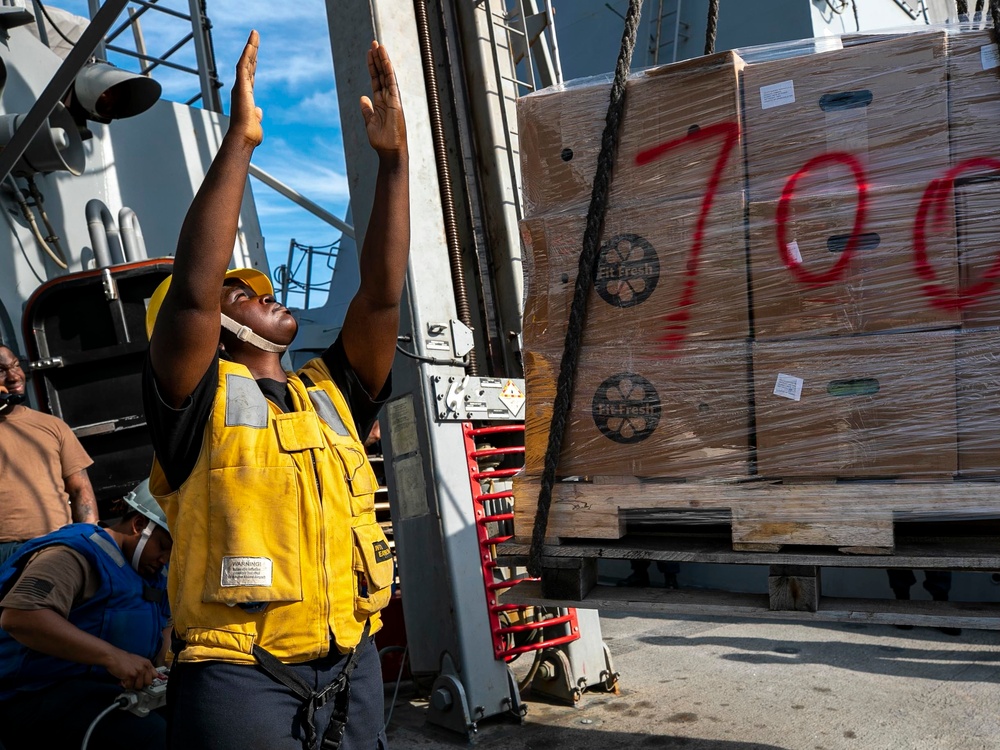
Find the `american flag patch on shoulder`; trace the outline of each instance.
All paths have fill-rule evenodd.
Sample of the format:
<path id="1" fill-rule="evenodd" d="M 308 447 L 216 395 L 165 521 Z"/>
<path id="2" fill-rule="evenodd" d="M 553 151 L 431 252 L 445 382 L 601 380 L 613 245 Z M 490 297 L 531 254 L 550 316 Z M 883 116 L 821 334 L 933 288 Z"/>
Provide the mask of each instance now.
<path id="1" fill-rule="evenodd" d="M 53 590 L 54 586 L 53 582 L 32 576 L 26 576 L 21 579 L 13 589 L 12 593 L 29 598 L 39 599 L 43 599 Z"/>

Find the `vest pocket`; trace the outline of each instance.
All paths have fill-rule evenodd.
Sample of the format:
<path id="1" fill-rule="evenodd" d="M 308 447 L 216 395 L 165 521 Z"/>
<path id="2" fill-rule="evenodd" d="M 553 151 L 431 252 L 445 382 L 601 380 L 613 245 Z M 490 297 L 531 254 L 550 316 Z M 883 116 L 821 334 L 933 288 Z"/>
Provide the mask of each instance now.
<path id="1" fill-rule="evenodd" d="M 335 449 L 345 471 L 345 478 L 349 488 L 352 515 L 357 516 L 374 511 L 374 494 L 379 488 L 374 472 L 363 451 L 359 448 L 341 445 L 336 445 Z"/>
<path id="2" fill-rule="evenodd" d="M 393 555 L 385 536 L 379 524 L 367 524 L 353 527 L 354 543 L 355 609 L 358 615 L 369 616 L 379 611 L 387 605 L 390 597 L 394 571 Z"/>
<path id="3" fill-rule="evenodd" d="M 189 647 L 193 646 L 211 649 L 251 654 L 256 640 L 256 629 L 250 622 L 246 631 L 229 630 L 221 628 L 189 627 L 184 634 L 184 639 Z"/>
<path id="4" fill-rule="evenodd" d="M 211 470 L 209 480 L 207 555 L 202 601 L 232 605 L 254 602 L 302 601 L 299 500 L 294 467 L 226 467 Z"/>

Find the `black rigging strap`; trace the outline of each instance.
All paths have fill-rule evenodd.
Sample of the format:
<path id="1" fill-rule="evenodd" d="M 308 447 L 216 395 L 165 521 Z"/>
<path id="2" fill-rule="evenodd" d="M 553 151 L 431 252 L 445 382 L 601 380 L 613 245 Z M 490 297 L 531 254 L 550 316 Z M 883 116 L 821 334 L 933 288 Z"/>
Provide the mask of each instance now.
<path id="1" fill-rule="evenodd" d="M 641 12 L 642 0 L 630 0 L 610 98 L 583 240 L 583 244 L 557 384 L 537 508 L 534 522 L 528 568 L 532 575 L 539 576 L 541 571 L 541 559 L 557 466 L 570 409 L 580 345 L 586 317 L 587 300 L 596 271 L 600 237 L 607 208 L 611 178 L 620 127 L 624 111 L 627 80 Z"/>

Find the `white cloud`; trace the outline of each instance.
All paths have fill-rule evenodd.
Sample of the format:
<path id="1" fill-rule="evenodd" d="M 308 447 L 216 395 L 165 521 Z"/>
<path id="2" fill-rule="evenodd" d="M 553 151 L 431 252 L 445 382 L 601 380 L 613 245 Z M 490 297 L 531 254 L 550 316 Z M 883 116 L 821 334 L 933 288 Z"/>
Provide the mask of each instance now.
<path id="1" fill-rule="evenodd" d="M 311 125 L 319 127 L 332 127 L 339 128 L 340 116 L 337 95 L 334 87 L 323 91 L 317 91 L 305 98 L 289 106 L 281 108 L 272 106 L 266 114 L 276 122 L 289 124 L 293 123 Z"/>
<path id="2" fill-rule="evenodd" d="M 343 164 L 339 148 L 328 143 L 314 140 L 310 143 L 291 146 L 281 138 L 271 139 L 270 144 L 266 138 L 264 144 L 255 154 L 254 162 L 258 166 L 298 192 L 336 215 L 343 216 L 350 196 L 347 176 L 333 166 Z M 271 188 L 255 187 L 255 193 Z"/>
<path id="3" fill-rule="evenodd" d="M 282 2 L 269 2 L 262 0 L 211 0 L 208 4 L 208 13 L 214 24 L 233 26 L 246 26 L 251 23 L 258 27 L 263 26 L 284 25 L 295 26 L 304 21 L 314 24 L 321 18 L 325 29 L 326 12 L 324 0 L 294 0 Z"/>
<path id="4" fill-rule="evenodd" d="M 305 85 L 324 81 L 333 82 L 333 72 L 332 59 L 329 49 L 329 39 L 324 37 L 326 49 L 320 48 L 314 51 L 305 51 L 289 54 L 275 55 L 272 59 L 268 59 L 266 41 L 262 40 L 262 48 L 258 62 L 259 66 L 257 77 L 258 84 L 265 87 L 283 86 L 293 90 L 301 89 Z"/>

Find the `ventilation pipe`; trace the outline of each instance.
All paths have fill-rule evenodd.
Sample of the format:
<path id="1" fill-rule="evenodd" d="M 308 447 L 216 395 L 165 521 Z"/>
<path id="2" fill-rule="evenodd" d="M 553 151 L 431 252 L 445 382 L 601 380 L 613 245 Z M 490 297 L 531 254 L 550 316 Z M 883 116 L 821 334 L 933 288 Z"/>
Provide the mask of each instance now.
<path id="1" fill-rule="evenodd" d="M 135 212 L 130 207 L 123 207 L 119 213 L 118 218 L 125 260 L 130 263 L 146 260 L 148 256 L 139 220 Z"/>
<path id="2" fill-rule="evenodd" d="M 93 199 L 87 202 L 85 211 L 91 243 L 96 263 L 98 268 L 107 268 L 124 258 L 117 227 L 109 210 L 103 202 L 98 199 Z"/>

